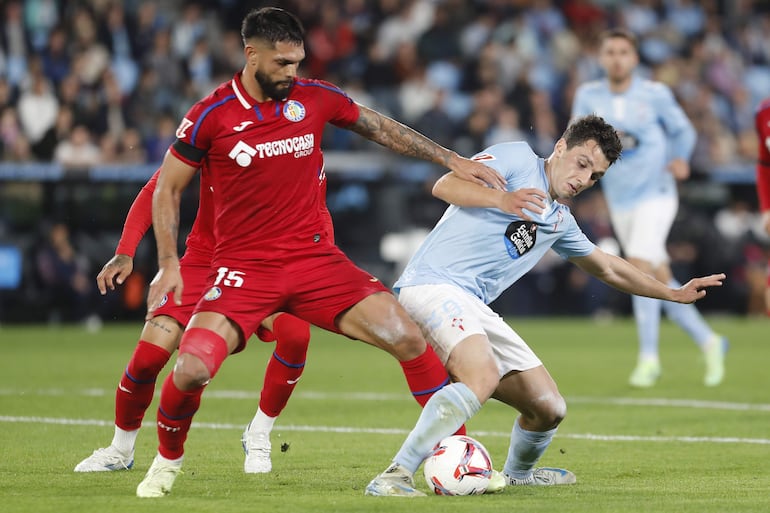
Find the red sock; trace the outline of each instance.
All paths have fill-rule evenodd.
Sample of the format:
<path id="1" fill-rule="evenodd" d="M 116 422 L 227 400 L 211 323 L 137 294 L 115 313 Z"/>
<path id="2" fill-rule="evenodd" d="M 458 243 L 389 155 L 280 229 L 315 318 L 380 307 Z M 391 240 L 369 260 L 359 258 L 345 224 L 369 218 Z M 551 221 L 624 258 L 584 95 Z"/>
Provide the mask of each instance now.
<path id="1" fill-rule="evenodd" d="M 415 400 L 422 406 L 426 404 L 433 394 L 442 388 L 450 382 L 448 374 L 445 368 L 431 346 L 428 344 L 425 352 L 419 356 L 409 361 L 400 362 L 409 387 Z M 464 425 L 459 428 L 455 434 L 462 435 L 466 435 L 466 429 Z"/>
<path id="2" fill-rule="evenodd" d="M 173 370 L 167 377 L 162 386 L 160 405 L 157 414 L 157 426 L 159 442 L 158 452 L 166 459 L 179 459 L 184 453 L 184 443 L 187 437 L 193 417 L 199 407 L 202 393 L 205 387 L 201 387 L 187 392 L 180 391 L 173 382 Z"/>
<path id="3" fill-rule="evenodd" d="M 152 400 L 158 374 L 170 358 L 170 354 L 166 349 L 140 339 L 126 368 L 116 391 L 115 410 L 115 424 L 120 428 L 128 431 L 138 429 L 141 425 L 145 412 Z"/>
<path id="4" fill-rule="evenodd" d="M 310 336 L 309 323 L 285 313 L 278 316 L 273 323 L 273 333 L 276 339 L 276 347 L 266 368 L 259 406 L 263 413 L 271 417 L 277 417 L 286 405 L 304 369 Z"/>

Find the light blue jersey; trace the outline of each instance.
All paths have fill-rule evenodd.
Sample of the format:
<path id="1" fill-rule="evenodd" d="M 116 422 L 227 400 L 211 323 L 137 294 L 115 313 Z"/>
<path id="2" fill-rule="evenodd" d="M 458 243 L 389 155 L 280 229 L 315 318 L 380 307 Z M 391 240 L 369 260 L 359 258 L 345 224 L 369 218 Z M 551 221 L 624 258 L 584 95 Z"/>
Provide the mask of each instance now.
<path id="1" fill-rule="evenodd" d="M 453 284 L 467 291 L 488 304 L 531 269 L 551 247 L 564 258 L 589 255 L 596 247 L 581 231 L 568 207 L 549 198 L 544 212 L 539 215 L 528 212 L 533 222 L 524 221 L 520 217 L 492 208 L 470 208 L 450 206 L 410 261 L 394 287 L 397 291 L 403 287 L 426 284 Z M 543 159 L 538 157 L 526 142 L 512 142 L 494 145 L 473 157 L 496 170 L 507 179 L 507 190 L 512 191 L 524 188 L 535 188 L 545 191 L 549 190 Z"/>
<path id="2" fill-rule="evenodd" d="M 589 114 L 599 115 L 616 128 L 623 144 L 621 158 L 611 165 L 602 181 L 602 188 L 611 209 L 620 210 L 631 208 L 638 202 L 653 196 L 664 195 L 675 196 L 677 192 L 675 179 L 667 169 L 667 163 L 674 158 L 689 160 L 696 142 L 696 134 L 692 125 L 666 85 L 640 78 L 634 77 L 628 90 L 622 93 L 611 93 L 607 80 L 589 82 L 582 85 L 576 91 L 572 112 L 572 119 Z"/>

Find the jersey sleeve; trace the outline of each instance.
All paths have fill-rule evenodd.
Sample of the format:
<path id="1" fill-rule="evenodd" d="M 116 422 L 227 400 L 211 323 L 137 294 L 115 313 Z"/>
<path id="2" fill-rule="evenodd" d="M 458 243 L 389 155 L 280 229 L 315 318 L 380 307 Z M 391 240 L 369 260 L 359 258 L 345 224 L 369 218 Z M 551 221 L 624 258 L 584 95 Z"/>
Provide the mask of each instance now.
<path id="1" fill-rule="evenodd" d="M 669 138 L 668 150 L 670 158 L 681 158 L 689 161 L 695 146 L 696 140 L 696 132 L 692 124 L 684 111 L 678 103 L 670 89 L 662 83 L 655 83 L 655 106 L 657 115 Z"/>
<path id="2" fill-rule="evenodd" d="M 213 129 L 213 117 L 208 114 L 216 107 L 217 103 L 211 104 L 205 100 L 194 105 L 183 118 L 176 131 L 176 140 L 169 149 L 175 157 L 193 167 L 199 167 L 211 145 Z"/>
<path id="3" fill-rule="evenodd" d="M 566 229 L 563 235 L 553 244 L 552 249 L 563 258 L 580 257 L 586 256 L 594 252 L 595 246 L 582 231 L 567 207 L 564 207 L 568 213 L 565 215 Z"/>
<path id="4" fill-rule="evenodd" d="M 321 80 L 317 80 L 312 83 L 321 90 L 324 97 L 323 104 L 329 108 L 329 122 L 334 125 L 342 128 L 346 128 L 356 122 L 360 114 L 359 106 L 342 90 L 333 84 Z"/>
<path id="5" fill-rule="evenodd" d="M 115 254 L 122 254 L 134 257 L 136 249 L 144 235 L 152 224 L 152 198 L 157 182 L 160 170 L 157 170 L 146 184 L 142 188 L 129 209 Z"/>

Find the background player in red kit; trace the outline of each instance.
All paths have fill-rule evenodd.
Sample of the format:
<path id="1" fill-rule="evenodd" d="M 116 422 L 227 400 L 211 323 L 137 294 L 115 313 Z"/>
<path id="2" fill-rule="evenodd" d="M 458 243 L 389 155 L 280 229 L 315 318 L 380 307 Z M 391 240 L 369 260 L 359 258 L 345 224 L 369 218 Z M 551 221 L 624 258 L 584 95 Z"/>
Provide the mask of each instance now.
<path id="1" fill-rule="evenodd" d="M 756 170 L 757 190 L 764 229 L 769 236 L 770 234 L 770 96 L 760 103 L 755 116 L 755 125 L 757 134 L 759 141 L 758 160 Z M 768 279 L 765 291 L 765 306 L 767 315 L 770 316 L 770 261 L 768 261 Z"/>
<path id="2" fill-rule="evenodd" d="M 178 346 L 184 328 L 206 286 L 214 246 L 212 193 L 209 185 L 208 172 L 204 171 L 201 181 L 201 191 L 199 208 L 195 221 L 186 241 L 186 251 L 179 263 L 185 284 L 181 305 L 167 300 L 156 311 L 154 317 L 146 322 L 134 352 L 125 369 L 116 391 L 114 437 L 108 447 L 98 449 L 74 468 L 75 472 L 98 472 L 130 469 L 133 465 L 135 442 L 146 410 L 152 401 L 157 376 Z M 256 333 L 265 342 L 276 341 L 276 348 L 266 368 L 258 410 L 242 437 L 245 451 L 244 471 L 248 473 L 263 473 L 272 471 L 270 433 L 276 419 L 285 406 L 303 371 L 310 335 L 308 323 L 288 314 L 277 313 L 265 318 Z M 115 289 L 115 282 L 121 285 L 133 270 L 133 259 L 137 246 L 152 223 L 152 196 L 160 172 L 156 172 L 139 193 L 129 210 L 115 255 L 103 268 L 97 277 L 97 285 L 102 294 Z M 332 221 L 324 202 L 322 206 L 329 236 L 333 237 Z M 327 183 L 324 179 L 318 187 L 321 198 L 325 197 Z"/>
<path id="3" fill-rule="evenodd" d="M 148 316 L 152 316 L 166 292 L 184 292 L 176 247 L 180 195 L 199 167 L 210 172 L 214 198 L 214 230 L 216 241 L 208 287 L 183 335 L 175 368 L 163 384 L 158 414 L 159 452 L 136 492 L 139 497 L 157 497 L 168 494 L 182 465 L 184 443 L 205 385 L 213 378 L 227 355 L 242 349 L 247 333 L 253 333 L 260 319 L 273 312 L 286 311 L 318 326 L 385 349 L 400 361 L 413 395 L 426 399 L 448 382 L 448 374 L 417 328 L 389 291 L 375 278 L 355 266 L 325 235 L 316 190 L 324 172 L 320 138 L 327 122 L 356 132 L 399 153 L 441 164 L 466 179 L 503 188 L 502 176 L 482 164 L 461 157 L 394 120 L 353 102 L 345 93 L 327 82 L 297 78 L 297 67 L 305 56 L 302 26 L 296 17 L 279 8 L 264 8 L 249 13 L 241 24 L 246 62 L 244 69 L 190 109 L 177 130 L 177 139 L 164 158 L 153 201 L 153 222 L 158 248 L 159 269 L 148 294 Z M 411 474 L 402 477 L 411 484 Z"/>

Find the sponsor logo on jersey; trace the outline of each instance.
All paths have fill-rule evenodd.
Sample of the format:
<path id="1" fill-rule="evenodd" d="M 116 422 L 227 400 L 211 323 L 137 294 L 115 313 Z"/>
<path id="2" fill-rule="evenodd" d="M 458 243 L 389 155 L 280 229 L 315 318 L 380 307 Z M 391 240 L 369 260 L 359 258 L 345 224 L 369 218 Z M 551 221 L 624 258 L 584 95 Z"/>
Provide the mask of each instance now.
<path id="1" fill-rule="evenodd" d="M 214 286 L 208 290 L 204 296 L 204 300 L 209 301 L 213 301 L 219 298 L 222 294 L 222 290 L 218 287 Z"/>
<path id="2" fill-rule="evenodd" d="M 304 119 L 306 115 L 306 109 L 303 104 L 298 101 L 294 100 L 290 100 L 286 102 L 283 108 L 283 114 L 286 119 L 293 122 L 298 122 Z"/>
<path id="3" fill-rule="evenodd" d="M 237 132 L 241 132 L 247 127 L 252 124 L 253 124 L 253 121 L 243 121 L 238 125 L 233 127 L 233 130 Z"/>
<path id="4" fill-rule="evenodd" d="M 524 221 L 517 221 L 509 224 L 505 233 L 505 243 L 509 255 L 513 259 L 519 258 L 532 249 L 536 243 L 537 227 L 535 223 Z"/>
<path id="5" fill-rule="evenodd" d="M 233 158 L 240 167 L 246 167 L 250 165 L 254 157 L 261 159 L 291 154 L 296 158 L 304 157 L 313 154 L 315 145 L 314 134 L 309 133 L 298 136 L 279 140 L 262 143 L 252 146 L 240 140 L 234 145 L 228 155 L 232 160 Z"/>

